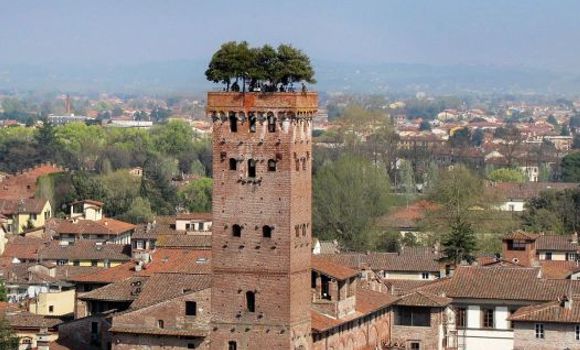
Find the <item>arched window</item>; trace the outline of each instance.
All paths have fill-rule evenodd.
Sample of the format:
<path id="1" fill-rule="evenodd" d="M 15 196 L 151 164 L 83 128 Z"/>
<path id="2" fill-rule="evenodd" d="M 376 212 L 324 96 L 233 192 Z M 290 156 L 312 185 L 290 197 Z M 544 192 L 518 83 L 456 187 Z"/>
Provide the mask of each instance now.
<path id="1" fill-rule="evenodd" d="M 253 159 L 249 159 L 248 162 L 248 177 L 255 178 L 256 176 L 256 161 Z"/>
<path id="2" fill-rule="evenodd" d="M 237 170 L 237 160 L 234 158 L 230 158 L 229 161 L 229 170 Z"/>
<path id="3" fill-rule="evenodd" d="M 255 113 L 249 113 L 248 117 L 249 121 L 249 130 L 251 133 L 255 133 L 256 131 L 256 125 L 257 119 Z"/>
<path id="4" fill-rule="evenodd" d="M 236 116 L 235 113 L 231 112 L 229 115 L 230 129 L 231 132 L 237 132 L 237 123 L 238 121 Z"/>
<path id="5" fill-rule="evenodd" d="M 273 114 L 269 114 L 267 119 L 268 123 L 268 131 L 272 133 L 276 131 L 276 119 Z"/>
<path id="6" fill-rule="evenodd" d="M 273 229 L 273 227 L 266 225 L 265 224 L 262 228 L 262 231 L 263 237 L 267 238 L 271 238 Z"/>
<path id="7" fill-rule="evenodd" d="M 229 341 L 228 344 L 228 350 L 237 350 L 237 343 L 234 341 Z"/>
<path id="8" fill-rule="evenodd" d="M 267 164 L 268 168 L 268 171 L 273 172 L 277 171 L 276 170 L 277 164 L 276 160 L 272 159 L 270 159 Z"/>
<path id="9" fill-rule="evenodd" d="M 255 312 L 255 293 L 252 291 L 247 291 L 246 294 L 246 308 L 248 312 Z"/>
<path id="10" fill-rule="evenodd" d="M 242 229 L 241 225 L 235 224 L 232 227 L 232 235 L 235 237 L 241 237 Z"/>

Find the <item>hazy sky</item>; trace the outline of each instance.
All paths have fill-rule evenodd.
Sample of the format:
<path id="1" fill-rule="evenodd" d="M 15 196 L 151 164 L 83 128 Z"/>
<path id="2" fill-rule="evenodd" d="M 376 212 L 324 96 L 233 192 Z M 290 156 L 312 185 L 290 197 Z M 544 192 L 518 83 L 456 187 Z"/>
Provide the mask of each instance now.
<path id="1" fill-rule="evenodd" d="M 94 1 L 64 0 L 0 0 L 0 63 L 75 62 L 102 63 L 135 63 L 181 59 L 207 59 L 222 42 L 229 40 L 246 40 L 253 44 L 289 42 L 304 50 L 315 59 L 342 62 L 396 62 L 450 64 L 482 64 L 535 67 L 580 72 L 580 1 L 519 0 L 395 1 L 286 0 L 282 1 L 164 0 L 98 0 Z"/>

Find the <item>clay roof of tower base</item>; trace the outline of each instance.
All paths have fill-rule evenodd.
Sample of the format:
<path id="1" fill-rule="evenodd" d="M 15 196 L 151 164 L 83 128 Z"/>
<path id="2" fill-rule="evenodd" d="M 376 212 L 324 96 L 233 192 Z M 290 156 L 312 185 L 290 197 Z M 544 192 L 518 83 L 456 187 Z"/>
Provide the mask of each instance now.
<path id="1" fill-rule="evenodd" d="M 209 331 L 208 329 L 200 327 L 184 329 L 152 328 L 135 327 L 119 326 L 113 326 L 110 330 L 110 332 L 115 333 L 138 334 L 164 336 L 189 337 L 204 337 L 208 335 Z"/>
<path id="2" fill-rule="evenodd" d="M 311 322 L 312 330 L 319 333 L 339 326 L 345 323 L 361 318 L 374 312 L 389 306 L 398 298 L 390 294 L 359 288 L 356 292 L 356 303 L 355 312 L 343 318 L 339 319 L 333 318 L 322 313 L 314 309 L 311 309 Z"/>

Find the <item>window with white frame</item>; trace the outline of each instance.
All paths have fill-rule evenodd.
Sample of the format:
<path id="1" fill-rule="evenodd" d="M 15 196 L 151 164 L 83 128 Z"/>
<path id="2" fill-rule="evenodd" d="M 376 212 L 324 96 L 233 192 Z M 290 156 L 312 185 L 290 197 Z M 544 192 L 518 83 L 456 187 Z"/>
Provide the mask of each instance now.
<path id="1" fill-rule="evenodd" d="M 540 323 L 536 323 L 535 326 L 535 338 L 540 339 L 544 339 L 544 324 Z"/>

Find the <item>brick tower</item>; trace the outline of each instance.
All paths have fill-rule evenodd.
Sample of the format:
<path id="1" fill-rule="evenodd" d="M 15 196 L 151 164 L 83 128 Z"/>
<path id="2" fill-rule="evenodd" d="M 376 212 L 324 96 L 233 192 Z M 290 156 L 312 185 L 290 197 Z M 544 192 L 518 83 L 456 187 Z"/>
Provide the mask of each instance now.
<path id="1" fill-rule="evenodd" d="M 311 221 L 311 135 L 312 119 L 318 109 L 318 97 L 316 93 L 265 93 L 211 92 L 208 96 L 207 111 L 213 122 L 213 206 L 212 263 L 213 276 L 211 305 L 212 319 L 210 338 L 211 350 L 277 349 L 306 350 L 311 348 L 310 293 Z"/>

